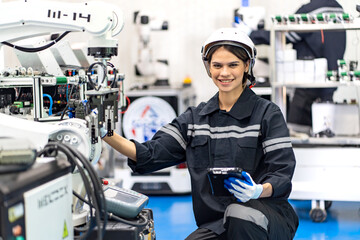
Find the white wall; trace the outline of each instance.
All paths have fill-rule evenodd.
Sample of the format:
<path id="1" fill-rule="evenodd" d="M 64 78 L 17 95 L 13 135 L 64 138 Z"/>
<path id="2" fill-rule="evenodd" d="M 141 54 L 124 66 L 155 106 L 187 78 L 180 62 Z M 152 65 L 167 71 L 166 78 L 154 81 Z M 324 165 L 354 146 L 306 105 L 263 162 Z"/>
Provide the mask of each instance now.
<path id="1" fill-rule="evenodd" d="M 122 9 L 125 15 L 125 25 L 123 30 L 119 35 L 119 56 L 113 59 L 112 63 L 116 65 L 122 72 L 126 74 L 126 86 L 130 86 L 135 79 L 134 70 L 134 64 L 136 60 L 137 42 L 137 35 L 135 27 L 133 23 L 133 12 L 140 10 L 158 13 L 169 21 L 169 30 L 161 32 L 154 32 L 151 37 L 155 58 L 164 58 L 169 60 L 170 72 L 170 83 L 173 85 L 180 85 L 186 76 L 190 76 L 196 89 L 198 102 L 208 100 L 216 91 L 216 89 L 206 73 L 201 60 L 200 52 L 202 44 L 211 32 L 220 27 L 230 27 L 233 20 L 233 11 L 241 5 L 241 0 L 176 0 L 102 0 L 107 2 L 119 5 Z M 270 16 L 277 14 L 290 14 L 294 12 L 303 4 L 309 2 L 305 0 L 250 0 L 250 6 L 264 6 L 267 12 L 266 29 L 270 26 Z M 354 45 L 358 46 L 358 40 L 356 43 L 353 36 L 348 41 L 348 50 L 346 54 L 352 59 L 358 58 L 359 49 L 354 50 Z M 357 16 L 355 9 L 356 0 L 339 0 L 339 3 L 343 5 L 345 11 Z M 74 41 L 81 39 L 86 40 L 86 36 L 74 34 L 73 36 L 68 35 L 67 39 Z M 259 56 L 266 56 L 268 47 L 259 47 Z M 13 62 L 15 61 L 7 49 L 8 62 Z M 67 2 L 80 2 L 67 0 Z"/>
<path id="2" fill-rule="evenodd" d="M 154 53 L 155 57 L 169 59 L 170 73 L 170 82 L 174 85 L 179 85 L 186 76 L 190 76 L 193 80 L 193 84 L 197 92 L 197 101 L 199 102 L 208 100 L 216 91 L 214 85 L 205 72 L 201 58 L 200 51 L 203 43 L 212 31 L 221 27 L 231 27 L 234 9 L 240 7 L 242 1 L 238 0 L 227 0 L 223 1 L 215 0 L 182 0 L 178 1 L 170 0 L 154 0 L 150 1 L 140 0 L 129 1 L 121 0 L 117 1 L 126 14 L 126 24 L 123 31 L 120 35 L 120 45 L 120 66 L 127 70 L 127 81 L 131 81 L 133 65 L 136 60 L 136 47 L 131 47 L 136 45 L 136 31 L 132 19 L 132 13 L 137 10 L 158 11 L 162 13 L 163 17 L 169 21 L 169 30 L 166 32 L 159 32 L 152 35 Z M 270 1 L 249 1 L 254 6 L 261 4 L 274 14 L 278 12 L 280 1 L 276 0 Z M 295 11 L 304 1 L 300 1 L 297 5 L 288 1 L 283 1 L 281 8 L 288 9 L 289 14 Z"/>

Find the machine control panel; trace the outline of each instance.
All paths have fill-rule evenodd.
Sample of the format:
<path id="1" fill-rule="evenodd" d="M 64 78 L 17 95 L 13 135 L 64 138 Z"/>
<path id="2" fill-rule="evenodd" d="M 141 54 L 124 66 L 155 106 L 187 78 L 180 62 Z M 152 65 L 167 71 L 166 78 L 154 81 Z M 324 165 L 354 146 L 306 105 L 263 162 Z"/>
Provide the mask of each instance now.
<path id="1" fill-rule="evenodd" d="M 104 194 L 106 199 L 107 208 L 108 212 L 112 213 L 119 217 L 129 218 L 133 218 L 137 216 L 147 204 L 149 199 L 147 196 L 132 190 L 117 187 L 113 186 L 103 185 Z"/>

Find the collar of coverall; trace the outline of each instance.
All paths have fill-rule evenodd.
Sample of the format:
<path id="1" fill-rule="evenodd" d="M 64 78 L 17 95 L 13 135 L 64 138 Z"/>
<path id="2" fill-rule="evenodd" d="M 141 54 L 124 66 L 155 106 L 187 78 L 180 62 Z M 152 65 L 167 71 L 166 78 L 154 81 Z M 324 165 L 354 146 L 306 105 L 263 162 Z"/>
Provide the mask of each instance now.
<path id="1" fill-rule="evenodd" d="M 233 117 L 239 120 L 243 119 L 250 116 L 252 113 L 255 103 L 255 93 L 247 87 L 246 87 L 230 111 L 229 114 Z M 217 93 L 205 104 L 204 108 L 200 111 L 199 115 L 207 115 L 215 111 L 219 111 L 219 102 L 218 97 L 219 93 Z"/>

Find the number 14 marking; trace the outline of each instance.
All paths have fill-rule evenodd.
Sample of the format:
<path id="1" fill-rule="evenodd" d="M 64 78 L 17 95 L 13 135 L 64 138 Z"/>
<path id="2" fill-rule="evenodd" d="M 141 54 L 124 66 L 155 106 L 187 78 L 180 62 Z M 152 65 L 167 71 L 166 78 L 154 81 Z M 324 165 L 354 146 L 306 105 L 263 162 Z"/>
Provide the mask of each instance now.
<path id="1" fill-rule="evenodd" d="M 59 19 L 63 17 L 70 17 L 69 15 L 60 11 L 53 11 L 49 9 L 48 12 L 48 18 L 55 18 Z M 86 19 L 88 23 L 91 19 L 91 14 L 85 14 L 74 12 L 73 12 L 72 16 L 72 20 L 75 21 L 78 19 Z"/>

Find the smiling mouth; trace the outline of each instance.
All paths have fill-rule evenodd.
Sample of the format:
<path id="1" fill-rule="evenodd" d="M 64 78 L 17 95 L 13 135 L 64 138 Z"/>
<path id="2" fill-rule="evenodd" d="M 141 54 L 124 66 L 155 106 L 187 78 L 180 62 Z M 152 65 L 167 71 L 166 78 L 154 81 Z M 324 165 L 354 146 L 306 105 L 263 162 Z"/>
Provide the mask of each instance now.
<path id="1" fill-rule="evenodd" d="M 233 79 L 219 79 L 217 80 L 223 83 L 229 83 L 233 81 Z"/>

